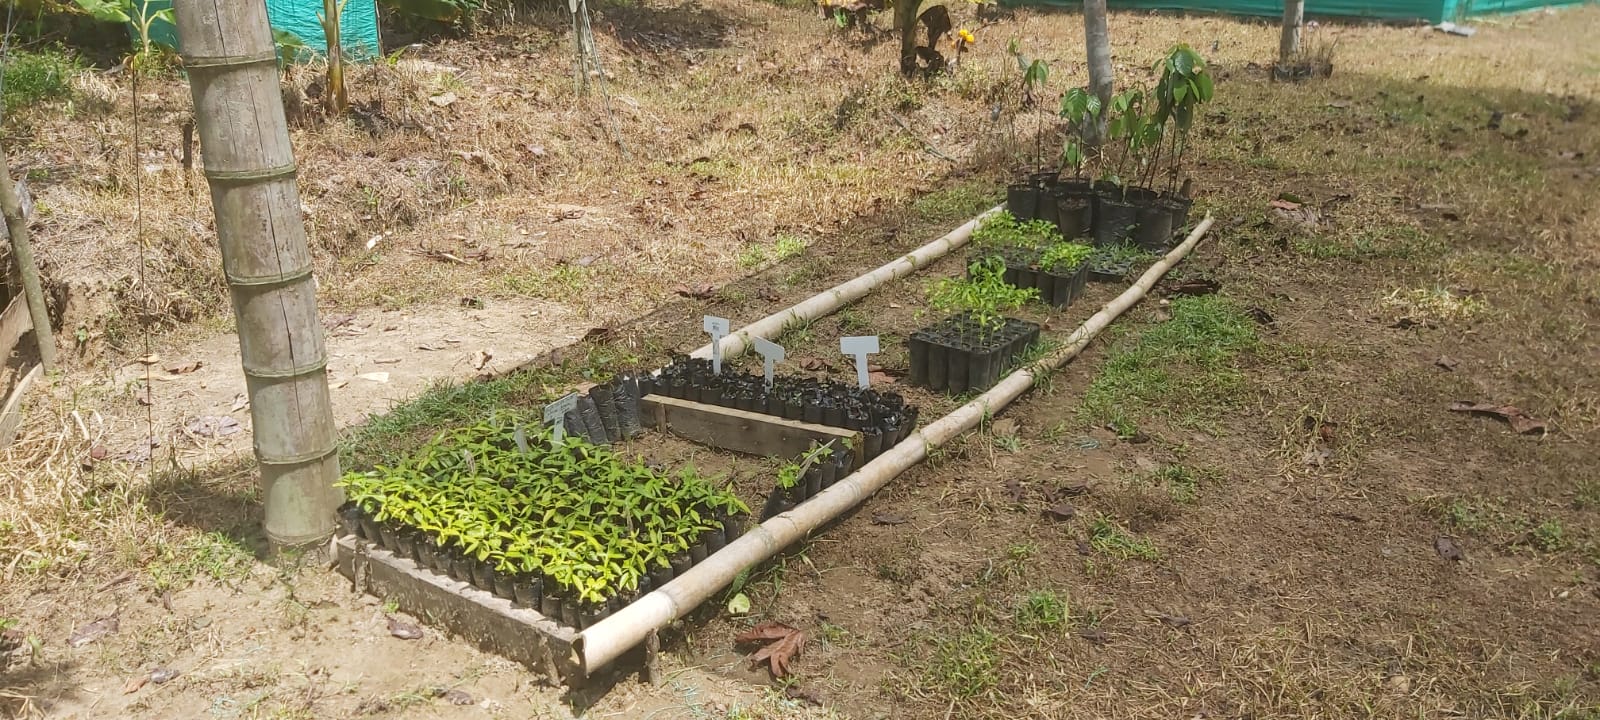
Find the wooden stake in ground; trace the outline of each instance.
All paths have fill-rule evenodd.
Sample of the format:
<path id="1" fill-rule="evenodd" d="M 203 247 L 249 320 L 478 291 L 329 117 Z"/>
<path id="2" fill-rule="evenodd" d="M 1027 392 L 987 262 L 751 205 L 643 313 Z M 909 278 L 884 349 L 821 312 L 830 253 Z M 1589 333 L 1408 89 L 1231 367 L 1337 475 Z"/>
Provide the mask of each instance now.
<path id="1" fill-rule="evenodd" d="M 1279 65 L 1288 65 L 1299 52 L 1303 19 L 1303 12 L 1304 4 L 1303 0 L 1285 0 L 1279 54 Z"/>
<path id="2" fill-rule="evenodd" d="M 10 175 L 8 158 L 0 146 L 0 209 L 3 213 L 13 256 L 23 283 L 24 298 L 28 308 L 38 346 L 41 364 L 48 370 L 53 369 L 55 362 L 55 348 L 53 335 L 42 290 L 42 285 L 33 257 L 27 223 L 24 217 L 20 195 Z"/>
<path id="3" fill-rule="evenodd" d="M 177 25 L 195 107 L 205 173 L 210 187 L 224 269 L 233 301 L 263 489 L 266 534 L 275 549 L 311 547 L 330 537 L 341 495 L 333 485 L 340 473 L 326 372 L 326 356 L 295 176 L 295 167 L 278 82 L 276 53 L 264 3 L 259 0 L 187 0 L 175 4 Z"/>
<path id="4" fill-rule="evenodd" d="M 1088 145 L 1098 146 L 1105 138 L 1108 110 L 1114 90 L 1113 71 L 1107 21 L 1107 0 L 1084 0 L 1084 20 L 1090 93 L 1099 98 L 1102 110 L 1086 135 Z"/>

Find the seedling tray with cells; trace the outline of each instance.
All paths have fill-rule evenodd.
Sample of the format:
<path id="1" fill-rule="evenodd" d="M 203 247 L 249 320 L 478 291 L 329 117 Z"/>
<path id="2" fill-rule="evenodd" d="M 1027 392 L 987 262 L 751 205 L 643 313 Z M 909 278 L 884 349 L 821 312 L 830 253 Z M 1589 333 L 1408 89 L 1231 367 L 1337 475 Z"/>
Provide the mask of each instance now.
<path id="1" fill-rule="evenodd" d="M 691 466 L 667 472 L 572 435 L 556 440 L 534 420 L 503 411 L 474 426 L 444 432 L 412 456 L 396 464 L 348 474 L 341 482 L 350 501 L 340 512 L 346 531 L 435 573 L 446 574 L 572 627 L 586 627 L 692 566 L 740 534 L 748 509 L 720 478 L 705 477 Z"/>

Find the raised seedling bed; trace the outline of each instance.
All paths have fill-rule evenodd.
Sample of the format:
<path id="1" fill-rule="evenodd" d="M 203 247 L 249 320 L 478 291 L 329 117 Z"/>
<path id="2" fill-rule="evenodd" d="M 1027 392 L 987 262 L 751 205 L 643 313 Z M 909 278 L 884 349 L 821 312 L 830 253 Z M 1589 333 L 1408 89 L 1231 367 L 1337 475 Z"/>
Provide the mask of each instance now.
<path id="1" fill-rule="evenodd" d="M 1041 327 L 1036 323 L 1010 318 L 985 318 L 972 313 L 963 313 L 912 333 L 908 341 L 911 360 L 909 381 L 914 384 L 954 394 L 987 389 L 996 383 L 1002 374 L 1009 370 L 1030 346 L 1038 341 Z"/>

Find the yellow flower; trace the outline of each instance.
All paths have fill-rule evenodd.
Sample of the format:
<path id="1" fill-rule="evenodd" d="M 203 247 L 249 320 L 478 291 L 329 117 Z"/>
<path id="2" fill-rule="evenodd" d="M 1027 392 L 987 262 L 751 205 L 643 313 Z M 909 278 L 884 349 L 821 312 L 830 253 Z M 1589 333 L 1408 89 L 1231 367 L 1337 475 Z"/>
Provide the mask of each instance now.
<path id="1" fill-rule="evenodd" d="M 975 39 L 973 35 L 969 30 L 962 28 L 958 33 L 961 40 L 962 41 L 967 44 L 971 44 L 975 43 Z"/>

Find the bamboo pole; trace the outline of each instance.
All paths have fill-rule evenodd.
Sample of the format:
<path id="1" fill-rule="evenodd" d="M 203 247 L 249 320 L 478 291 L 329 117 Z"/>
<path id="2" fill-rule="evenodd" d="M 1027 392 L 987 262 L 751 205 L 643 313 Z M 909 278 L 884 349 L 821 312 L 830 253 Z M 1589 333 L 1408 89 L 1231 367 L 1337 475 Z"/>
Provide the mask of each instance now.
<path id="1" fill-rule="evenodd" d="M 1083 323 L 1066 338 L 1064 345 L 1032 364 L 1015 371 L 980 396 L 916 432 L 902 442 L 796 508 L 769 519 L 665 585 L 640 598 L 618 612 L 581 632 L 573 645 L 577 661 L 587 675 L 605 667 L 659 629 L 703 603 L 745 570 L 761 563 L 871 496 L 901 473 L 925 459 L 930 448 L 940 447 L 1011 403 L 1032 387 L 1038 374 L 1060 367 L 1080 352 L 1115 319 L 1143 298 L 1170 268 L 1187 256 L 1214 223 L 1209 215 L 1179 245 L 1148 269 L 1135 283 Z"/>
<path id="2" fill-rule="evenodd" d="M 10 240 L 12 255 L 22 281 L 25 300 L 37 342 L 41 365 L 47 370 L 54 370 L 56 349 L 38 270 L 33 256 L 27 221 L 23 214 L 21 197 L 10 174 L 9 162 L 2 145 L 0 148 L 0 206 Z"/>
<path id="3" fill-rule="evenodd" d="M 842 307 L 868 294 L 883 284 L 907 275 L 965 245 L 981 222 L 1004 209 L 1004 204 L 988 210 L 943 236 L 866 274 L 835 286 L 781 311 L 772 314 L 741 328 L 722 339 L 721 350 L 723 360 L 735 358 L 747 351 L 753 337 L 772 339 L 781 335 L 785 330 L 830 314 Z M 692 351 L 691 357 L 711 358 L 711 343 Z"/>
<path id="4" fill-rule="evenodd" d="M 266 535 L 275 549 L 312 548 L 331 536 L 341 493 L 332 485 L 340 474 L 325 366 L 327 359 L 295 177 L 295 166 L 279 89 L 276 53 L 264 4 L 259 0 L 186 0 L 174 6 L 193 98 L 224 268 L 234 306 L 264 499 Z"/>

